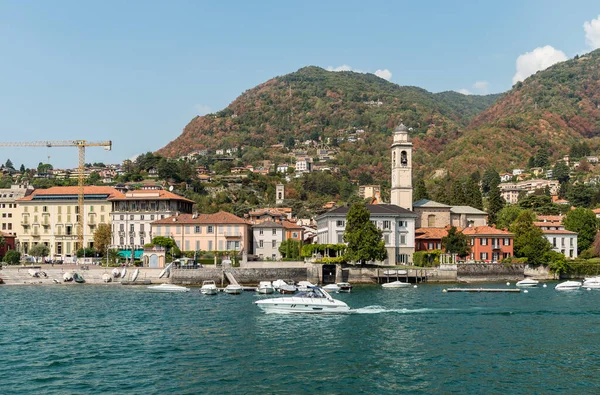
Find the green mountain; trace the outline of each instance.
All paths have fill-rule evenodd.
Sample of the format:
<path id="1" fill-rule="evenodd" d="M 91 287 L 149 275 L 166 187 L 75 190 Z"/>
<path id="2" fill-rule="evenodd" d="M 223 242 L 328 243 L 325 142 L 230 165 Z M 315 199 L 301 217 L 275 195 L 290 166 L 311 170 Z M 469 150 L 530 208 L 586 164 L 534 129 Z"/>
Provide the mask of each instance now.
<path id="1" fill-rule="evenodd" d="M 199 149 L 229 148 L 241 146 L 263 148 L 280 143 L 298 142 L 313 139 L 339 146 L 340 153 L 332 164 L 343 167 L 353 178 L 364 172 L 372 174 L 375 180 L 389 180 L 389 147 L 394 126 L 402 122 L 411 128 L 411 134 L 416 150 L 415 164 L 418 171 L 428 172 L 439 165 L 438 156 L 444 153 L 444 147 L 460 137 L 465 129 L 475 117 L 495 102 L 499 95 L 468 96 L 453 92 L 432 93 L 417 87 L 395 85 L 374 75 L 351 72 L 330 72 L 318 67 L 311 66 L 283 76 L 274 78 L 244 93 L 222 111 L 193 118 L 178 138 L 157 152 L 168 157 L 177 157 Z M 358 130 L 364 130 L 359 142 L 349 142 L 345 138 Z"/>
<path id="2" fill-rule="evenodd" d="M 576 143 L 587 142 L 594 152 L 600 145 L 600 49 L 590 53 L 555 65 L 528 78 L 523 83 L 518 83 L 491 106 L 473 119 L 461 136 L 444 148 L 437 161 L 437 166 L 447 166 L 451 172 L 457 173 L 466 169 L 484 168 L 492 166 L 499 171 L 525 166 L 529 158 L 540 149 L 547 150 L 551 159 L 556 160 L 569 153 L 569 148 Z"/>

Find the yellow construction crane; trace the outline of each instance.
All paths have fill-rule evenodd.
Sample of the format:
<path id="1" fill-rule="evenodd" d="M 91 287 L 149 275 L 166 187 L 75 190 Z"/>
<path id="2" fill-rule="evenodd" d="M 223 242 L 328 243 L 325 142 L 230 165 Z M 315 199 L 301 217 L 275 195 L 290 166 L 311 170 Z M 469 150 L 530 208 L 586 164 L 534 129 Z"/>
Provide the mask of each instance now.
<path id="1" fill-rule="evenodd" d="M 92 142 L 85 140 L 59 140 L 57 141 L 45 141 L 23 142 L 0 142 L 0 147 L 78 147 L 79 154 L 78 173 L 78 209 L 77 222 L 78 248 L 84 248 L 84 241 L 83 222 L 84 214 L 83 210 L 84 202 L 84 191 L 85 177 L 84 173 L 85 161 L 85 148 L 98 146 L 102 147 L 106 150 L 111 150 L 112 146 L 112 141 L 96 142 Z"/>

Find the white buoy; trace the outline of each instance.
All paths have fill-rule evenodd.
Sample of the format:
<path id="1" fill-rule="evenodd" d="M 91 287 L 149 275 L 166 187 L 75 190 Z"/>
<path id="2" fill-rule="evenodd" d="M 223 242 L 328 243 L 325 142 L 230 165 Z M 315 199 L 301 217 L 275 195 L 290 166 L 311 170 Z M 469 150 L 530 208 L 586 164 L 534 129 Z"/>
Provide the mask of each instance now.
<path id="1" fill-rule="evenodd" d="M 524 293 L 528 293 L 529 291 L 528 290 L 524 290 Z"/>
<path id="2" fill-rule="evenodd" d="M 413 288 L 417 288 L 417 285 L 414 285 Z"/>
<path id="3" fill-rule="evenodd" d="M 510 282 L 507 282 L 506 285 L 509 286 L 510 286 Z"/>
<path id="4" fill-rule="evenodd" d="M 587 288 L 588 291 L 591 291 L 591 288 Z"/>
<path id="5" fill-rule="evenodd" d="M 543 287 L 546 288 L 548 286 L 545 284 L 543 284 Z"/>

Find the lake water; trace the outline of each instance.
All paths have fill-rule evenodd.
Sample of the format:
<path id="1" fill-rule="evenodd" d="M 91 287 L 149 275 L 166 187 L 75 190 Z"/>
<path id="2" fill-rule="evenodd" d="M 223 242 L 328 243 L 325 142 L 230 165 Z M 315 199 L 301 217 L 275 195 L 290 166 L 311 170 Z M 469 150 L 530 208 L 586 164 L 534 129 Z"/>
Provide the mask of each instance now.
<path id="1" fill-rule="evenodd" d="M 478 393 L 600 393 L 600 291 L 557 292 L 551 283 L 547 288 L 530 289 L 528 293 L 512 294 L 488 293 L 442 293 L 443 285 L 421 285 L 416 289 L 384 290 L 377 286 L 357 286 L 352 294 L 335 294 L 335 298 L 346 301 L 353 310 L 351 314 L 323 316 L 265 314 L 251 303 L 260 297 L 254 294 L 205 296 L 196 288 L 185 294 L 152 294 L 143 287 L 115 286 L 0 286 L 0 352 L 0 394 L 127 393 L 132 394 L 263 393 L 408 393 L 431 392 L 471 394 Z M 503 283 L 490 286 L 507 287 Z"/>

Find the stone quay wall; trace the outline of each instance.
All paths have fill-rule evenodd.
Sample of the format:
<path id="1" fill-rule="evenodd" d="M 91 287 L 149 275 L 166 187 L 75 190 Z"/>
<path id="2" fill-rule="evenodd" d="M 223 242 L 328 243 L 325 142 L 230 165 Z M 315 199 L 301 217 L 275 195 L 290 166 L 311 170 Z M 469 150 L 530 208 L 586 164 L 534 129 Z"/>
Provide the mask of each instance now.
<path id="1" fill-rule="evenodd" d="M 261 281 L 273 281 L 278 279 L 282 279 L 286 281 L 305 281 L 308 277 L 307 268 L 280 268 L 274 267 L 272 268 L 257 268 L 253 269 L 239 268 L 229 268 L 225 270 L 218 268 L 180 269 L 172 270 L 170 278 L 172 283 L 176 284 L 191 285 L 201 285 L 204 280 L 213 280 L 219 286 L 225 286 L 229 283 L 225 275 L 225 271 L 231 273 L 240 285 L 256 285 Z"/>
<path id="2" fill-rule="evenodd" d="M 525 265 L 521 264 L 514 264 L 510 265 L 500 264 L 457 264 L 457 276 L 459 281 L 483 281 L 506 280 L 520 280 L 524 278 Z"/>

